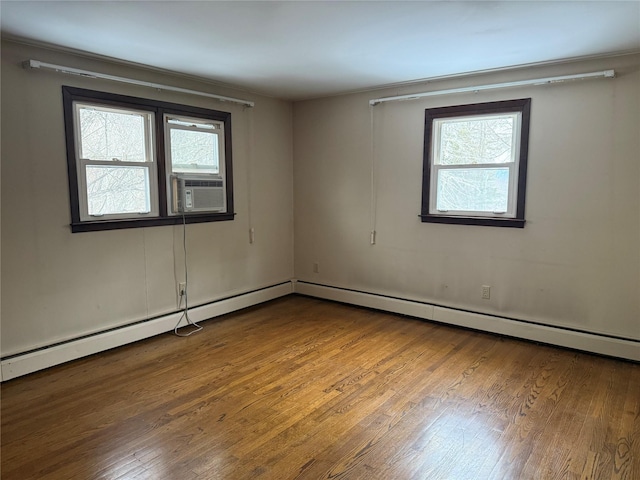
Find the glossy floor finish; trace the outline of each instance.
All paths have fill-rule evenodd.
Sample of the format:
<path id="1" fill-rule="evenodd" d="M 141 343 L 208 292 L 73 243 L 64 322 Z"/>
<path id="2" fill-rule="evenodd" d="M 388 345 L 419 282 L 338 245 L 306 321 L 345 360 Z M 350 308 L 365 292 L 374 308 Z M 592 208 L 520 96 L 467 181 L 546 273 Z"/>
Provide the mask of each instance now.
<path id="1" fill-rule="evenodd" d="M 475 332 L 299 296 L 291 296 L 204 323 L 205 330 L 186 339 L 167 334 L 2 384 L 2 479 L 226 479 L 629 479 L 640 479 L 640 365 Z"/>

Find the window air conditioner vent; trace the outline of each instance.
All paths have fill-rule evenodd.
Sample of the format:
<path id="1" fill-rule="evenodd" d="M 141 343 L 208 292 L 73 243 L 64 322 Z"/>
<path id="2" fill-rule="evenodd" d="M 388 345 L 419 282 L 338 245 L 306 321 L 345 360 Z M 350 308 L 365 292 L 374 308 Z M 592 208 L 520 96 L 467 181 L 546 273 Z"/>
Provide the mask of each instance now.
<path id="1" fill-rule="evenodd" d="M 226 197 L 224 185 L 224 180 L 221 178 L 204 178 L 201 176 L 176 175 L 171 177 L 172 183 L 172 213 L 191 213 L 222 212 L 226 211 Z"/>
<path id="2" fill-rule="evenodd" d="M 184 187 L 218 187 L 223 188 L 223 180 L 204 180 L 188 179 L 184 179 Z"/>

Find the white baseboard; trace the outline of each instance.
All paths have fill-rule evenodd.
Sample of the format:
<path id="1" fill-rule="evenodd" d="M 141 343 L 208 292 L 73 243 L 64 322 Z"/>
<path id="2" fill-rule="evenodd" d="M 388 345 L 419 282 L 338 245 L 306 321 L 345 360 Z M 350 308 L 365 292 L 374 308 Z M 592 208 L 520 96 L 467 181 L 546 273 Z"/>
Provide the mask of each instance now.
<path id="1" fill-rule="evenodd" d="M 442 307 L 414 301 L 304 282 L 296 281 L 293 288 L 296 293 L 401 314 L 508 336 L 615 357 L 636 361 L 640 361 L 640 342 L 602 335 L 539 324 L 523 321 Z"/>
<path id="2" fill-rule="evenodd" d="M 4 381 L 86 356 L 147 338 L 173 330 L 183 312 L 177 312 L 151 320 L 97 334 L 19 355 L 4 360 L 0 363 L 1 373 L 1 380 Z M 189 309 L 189 317 L 194 322 L 199 322 L 261 303 L 293 293 L 293 282 L 286 282 L 281 284 L 249 292 L 194 308 Z"/>
<path id="3" fill-rule="evenodd" d="M 415 301 L 292 280 L 293 281 L 249 292 L 191 309 L 189 315 L 192 321 L 199 322 L 294 293 L 347 303 L 478 330 L 630 360 L 640 361 L 640 342 L 555 327 L 442 307 Z M 0 380 L 4 381 L 63 363 L 147 338 L 173 330 L 183 312 L 177 312 L 151 320 L 97 334 L 8 358 L 0 362 Z"/>

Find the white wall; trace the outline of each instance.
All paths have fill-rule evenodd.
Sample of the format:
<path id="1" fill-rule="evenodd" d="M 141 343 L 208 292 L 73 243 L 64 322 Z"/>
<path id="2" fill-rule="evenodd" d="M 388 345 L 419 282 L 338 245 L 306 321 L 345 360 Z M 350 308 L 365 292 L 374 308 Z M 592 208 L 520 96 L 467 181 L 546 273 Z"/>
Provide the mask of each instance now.
<path id="1" fill-rule="evenodd" d="M 433 83 L 294 103 L 295 274 L 298 280 L 414 300 L 454 308 L 626 338 L 640 340 L 640 56 L 627 56 L 441 81 Z M 425 108 L 528 97 L 532 100 L 525 229 L 420 223 L 420 208 Z M 373 108 L 374 207 L 371 201 L 371 124 L 369 99 L 408 93 L 611 69 L 618 73 L 617 79 L 580 81 L 541 87 L 528 87 L 381 104 Z M 491 285 L 491 300 L 481 300 L 481 285 Z M 369 233 L 374 226 L 377 233 L 376 245 L 369 244 Z M 312 271 L 317 261 L 319 273 Z"/>
<path id="2" fill-rule="evenodd" d="M 161 227 L 71 234 L 62 108 L 61 85 L 67 85 L 231 111 L 233 124 L 235 221 L 188 225 L 190 300 L 195 305 L 284 282 L 295 276 L 299 280 L 432 304 L 640 341 L 640 56 L 629 56 L 466 78 L 295 103 L 276 100 L 179 76 L 7 42 L 2 45 L 2 244 L 1 356 L 5 357 L 176 311 L 176 282 L 183 280 L 182 227 Z M 424 108 L 523 97 L 533 97 L 526 228 L 516 229 L 420 223 L 420 210 Z M 373 109 L 375 139 L 372 157 L 369 99 L 412 92 L 608 69 L 615 68 L 619 78 L 382 104 Z M 23 70 L 21 62 L 31 59 L 253 100 L 254 109 L 186 95 L 40 71 Z M 492 285 L 492 299 L 480 299 L 480 285 Z M 368 244 L 372 227 L 378 232 L 376 245 Z M 250 246 L 248 230 L 255 227 L 255 243 Z M 375 172 L 372 209 L 371 166 Z"/>
<path id="3" fill-rule="evenodd" d="M 67 85 L 222 110 L 232 112 L 235 221 L 187 225 L 190 304 L 196 305 L 290 280 L 293 274 L 292 104 L 186 78 L 51 50 L 4 42 L 2 46 L 2 325 L 1 356 L 12 355 L 171 312 L 177 310 L 176 283 L 184 278 L 181 225 L 71 234 L 61 85 Z M 22 69 L 21 62 L 31 59 L 246 99 L 257 102 L 253 110 L 204 98 L 93 79 Z M 249 245 L 249 227 L 255 228 L 255 244 Z"/>

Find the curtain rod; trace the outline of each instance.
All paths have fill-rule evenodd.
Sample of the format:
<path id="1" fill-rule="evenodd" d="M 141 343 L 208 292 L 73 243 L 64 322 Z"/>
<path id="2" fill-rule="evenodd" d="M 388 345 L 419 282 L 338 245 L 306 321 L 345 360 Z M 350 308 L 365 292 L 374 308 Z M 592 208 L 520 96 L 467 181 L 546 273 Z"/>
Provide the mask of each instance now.
<path id="1" fill-rule="evenodd" d="M 580 74 L 560 76 L 518 81 L 494 84 L 449 89 L 410 94 L 373 99 L 369 101 L 370 106 L 374 106 L 384 102 L 416 99 L 424 97 L 446 95 L 460 93 L 477 92 L 486 90 L 531 85 L 543 85 L 574 80 L 579 80 L 593 78 L 615 78 L 615 70 L 606 70 L 604 71 Z"/>
<path id="2" fill-rule="evenodd" d="M 163 90 L 183 93 L 213 98 L 225 102 L 230 102 L 240 104 L 249 107 L 255 107 L 255 102 L 198 91 L 160 84 L 122 77 L 95 72 L 47 63 L 31 59 L 23 63 L 23 68 L 40 68 L 53 70 L 59 73 L 82 76 L 88 78 L 96 78 L 137 85 Z"/>

